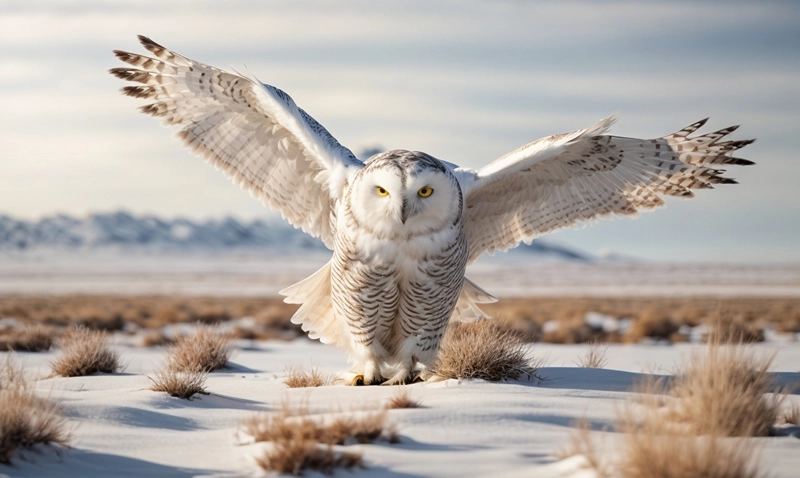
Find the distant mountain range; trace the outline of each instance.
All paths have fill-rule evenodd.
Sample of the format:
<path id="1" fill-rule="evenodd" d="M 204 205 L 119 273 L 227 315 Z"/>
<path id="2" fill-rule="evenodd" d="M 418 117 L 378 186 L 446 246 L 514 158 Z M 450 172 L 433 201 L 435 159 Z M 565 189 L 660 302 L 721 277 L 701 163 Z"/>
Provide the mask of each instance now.
<path id="1" fill-rule="evenodd" d="M 195 221 L 187 219 L 165 219 L 146 215 L 138 216 L 122 211 L 105 214 L 94 214 L 82 219 L 62 214 L 35 221 L 27 221 L 0 215 L 0 249 L 21 252 L 30 250 L 53 249 L 149 249 L 166 252 L 218 250 L 258 250 L 279 252 L 288 254 L 326 250 L 322 242 L 280 220 L 263 220 L 241 221 L 228 217 L 217 220 Z M 521 253 L 550 258 L 586 262 L 594 259 L 586 254 L 564 247 L 537 240 L 529 246 L 523 245 L 513 251 L 514 255 Z"/>

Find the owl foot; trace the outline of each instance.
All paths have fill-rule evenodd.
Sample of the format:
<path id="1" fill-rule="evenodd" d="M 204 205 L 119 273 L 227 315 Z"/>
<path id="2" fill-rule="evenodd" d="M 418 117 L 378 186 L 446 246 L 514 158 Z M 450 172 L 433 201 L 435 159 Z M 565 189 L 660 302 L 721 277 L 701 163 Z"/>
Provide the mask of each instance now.
<path id="1" fill-rule="evenodd" d="M 369 381 L 365 378 L 364 374 L 355 374 L 351 372 L 345 372 L 338 375 L 333 384 L 339 385 L 354 386 L 376 385 L 380 385 L 385 381 L 381 378 L 376 378 L 371 381 Z"/>

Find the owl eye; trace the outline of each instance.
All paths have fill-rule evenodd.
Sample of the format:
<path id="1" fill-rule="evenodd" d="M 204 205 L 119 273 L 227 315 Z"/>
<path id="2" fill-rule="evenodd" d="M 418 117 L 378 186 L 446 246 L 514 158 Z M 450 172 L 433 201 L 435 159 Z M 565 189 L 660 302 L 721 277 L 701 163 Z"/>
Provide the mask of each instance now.
<path id="1" fill-rule="evenodd" d="M 389 194 L 387 190 L 382 187 L 377 187 L 377 192 L 379 196 L 386 196 Z"/>
<path id="2" fill-rule="evenodd" d="M 423 187 L 418 191 L 418 195 L 422 197 L 426 197 L 430 196 L 433 192 L 432 188 L 425 186 L 427 187 Z"/>

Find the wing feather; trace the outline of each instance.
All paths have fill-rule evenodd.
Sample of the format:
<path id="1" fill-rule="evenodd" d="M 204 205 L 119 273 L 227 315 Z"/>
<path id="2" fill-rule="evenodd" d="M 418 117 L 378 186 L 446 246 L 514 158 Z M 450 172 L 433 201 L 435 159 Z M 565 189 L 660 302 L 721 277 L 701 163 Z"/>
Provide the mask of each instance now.
<path id="1" fill-rule="evenodd" d="M 290 223 L 315 237 L 320 237 L 329 248 L 333 247 L 333 216 L 345 180 L 364 165 L 348 149 L 340 145 L 324 127 L 296 105 L 289 95 L 275 87 L 189 59 L 169 50 L 146 37 L 139 36 L 140 42 L 154 57 L 121 51 L 114 52 L 119 59 L 135 67 L 114 68 L 109 71 L 118 78 L 141 84 L 123 87 L 122 92 L 128 96 L 153 100 L 139 109 L 142 113 L 161 118 L 164 124 L 179 127 L 178 136 L 187 147 L 222 171 L 236 183 L 266 204 L 279 211 Z"/>
<path id="2" fill-rule="evenodd" d="M 721 175 L 726 171 L 714 167 L 721 164 L 750 165 L 753 161 L 732 157 L 733 152 L 754 140 L 719 141 L 738 128 L 734 126 L 702 135 L 690 136 L 706 123 L 707 119 L 699 121 L 670 135 L 650 140 L 604 135 L 615 120 L 611 116 L 586 129 L 541 139 L 507 154 L 477 171 L 457 169 L 465 196 L 464 225 L 470 249 L 469 262 L 473 262 L 485 252 L 503 251 L 552 231 L 582 222 L 610 216 L 631 216 L 665 205 L 662 196 L 694 197 L 693 189 L 712 189 L 714 184 L 728 184 L 737 182 Z"/>

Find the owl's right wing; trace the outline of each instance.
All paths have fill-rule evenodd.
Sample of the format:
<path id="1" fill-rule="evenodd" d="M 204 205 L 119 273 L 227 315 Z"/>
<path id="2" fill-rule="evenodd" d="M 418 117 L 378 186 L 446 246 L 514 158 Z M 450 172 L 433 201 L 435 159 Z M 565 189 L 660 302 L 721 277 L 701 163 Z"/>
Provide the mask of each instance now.
<path id="1" fill-rule="evenodd" d="M 469 247 L 469 262 L 473 262 L 485 252 L 504 251 L 558 229 L 608 216 L 634 216 L 640 212 L 664 206 L 662 195 L 692 197 L 694 189 L 709 189 L 714 184 L 736 182 L 721 175 L 725 170 L 717 169 L 717 165 L 749 165 L 751 161 L 733 157 L 731 153 L 754 140 L 719 141 L 737 128 L 732 127 L 703 135 L 689 136 L 706 123 L 706 119 L 674 133 L 657 139 L 637 139 L 602 134 L 615 122 L 613 117 L 602 120 L 589 128 L 544 138 L 522 147 L 475 171 L 461 168 L 454 170 L 462 186 L 465 198 L 463 221 Z"/>
<path id="2" fill-rule="evenodd" d="M 154 100 L 140 109 L 143 113 L 162 118 L 165 125 L 179 126 L 178 136 L 188 148 L 222 171 L 236 183 L 266 204 L 277 210 L 294 226 L 323 241 L 327 247 L 333 248 L 333 215 L 346 178 L 364 166 L 350 150 L 339 144 L 326 129 L 295 104 L 291 97 L 278 88 L 183 57 L 140 35 L 139 41 L 155 58 L 117 50 L 113 52 L 122 61 L 138 68 L 113 68 L 109 72 L 121 79 L 141 83 L 145 86 L 126 86 L 121 91 L 129 96 Z"/>

